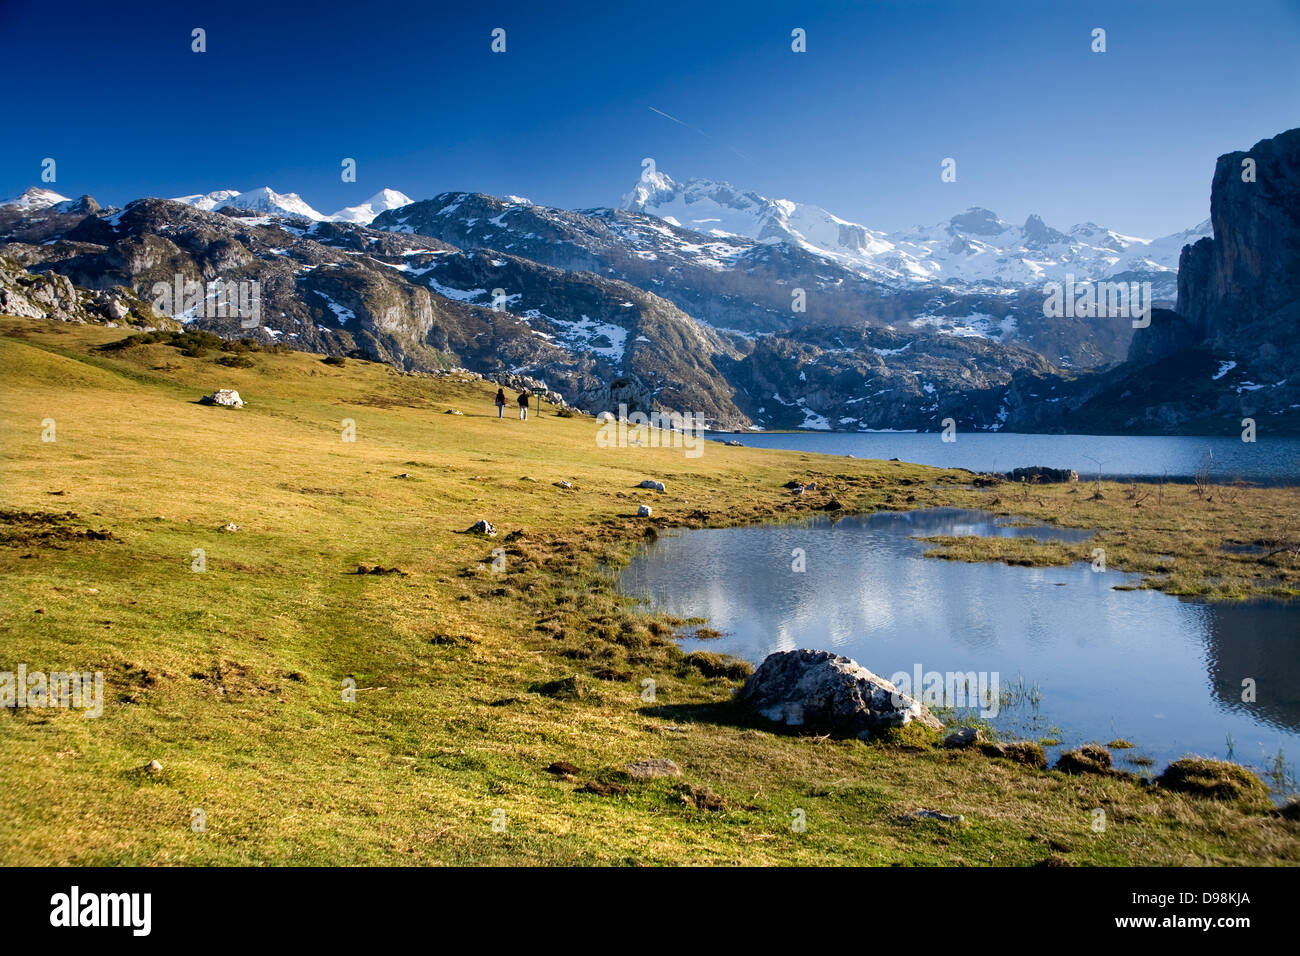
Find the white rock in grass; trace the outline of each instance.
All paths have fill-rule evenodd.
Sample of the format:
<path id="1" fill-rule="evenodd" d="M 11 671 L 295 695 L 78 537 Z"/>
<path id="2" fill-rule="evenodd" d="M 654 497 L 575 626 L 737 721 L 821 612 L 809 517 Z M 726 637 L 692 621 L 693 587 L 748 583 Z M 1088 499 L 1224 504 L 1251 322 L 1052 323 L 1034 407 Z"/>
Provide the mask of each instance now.
<path id="1" fill-rule="evenodd" d="M 205 396 L 202 400 L 204 404 L 225 406 L 228 407 L 243 407 L 244 404 L 238 392 L 234 390 L 226 389 L 218 389 L 208 396 Z"/>
<path id="2" fill-rule="evenodd" d="M 961 823 L 964 819 L 963 815 L 959 814 L 947 814 L 939 811 L 922 808 L 908 815 L 909 819 L 934 819 L 942 822 Z"/>
<path id="3" fill-rule="evenodd" d="M 627 772 L 633 777 L 639 779 L 649 779 L 661 777 L 681 777 L 681 771 L 678 765 L 673 761 L 667 758 L 650 758 L 631 763 L 626 765 Z"/>
<path id="4" fill-rule="evenodd" d="M 825 651 L 802 649 L 770 654 L 737 693 L 737 701 L 746 708 L 769 720 L 812 733 L 864 739 L 887 728 L 903 726 L 915 722 L 934 730 L 943 730 L 943 725 L 930 710 L 914 698 L 901 692 L 894 684 L 862 667 L 851 659 Z"/>

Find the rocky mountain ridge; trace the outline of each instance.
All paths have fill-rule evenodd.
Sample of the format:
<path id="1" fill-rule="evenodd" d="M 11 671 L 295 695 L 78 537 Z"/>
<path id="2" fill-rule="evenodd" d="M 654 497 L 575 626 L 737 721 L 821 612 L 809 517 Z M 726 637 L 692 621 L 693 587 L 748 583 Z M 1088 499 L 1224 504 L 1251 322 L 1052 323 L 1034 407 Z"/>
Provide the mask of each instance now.
<path id="1" fill-rule="evenodd" d="M 560 401 L 595 411 L 627 405 L 632 409 L 694 410 L 719 426 L 740 427 L 749 421 L 730 400 L 732 390 L 711 359 L 736 355 L 730 344 L 667 302 L 634 286 L 590 274 L 568 272 L 507 255 L 466 252 L 428 237 L 401 236 L 352 223 L 230 214 L 167 200 L 145 198 L 119 211 L 33 216 L 0 210 L 0 255 L 25 275 L 62 291 L 59 303 L 108 296 L 129 305 L 120 320 L 148 328 L 177 320 L 231 337 L 247 336 L 328 354 L 353 355 L 425 372 L 461 366 L 489 376 L 530 376 Z M 177 276 L 193 282 L 256 281 L 261 311 L 254 328 L 244 328 L 239 317 L 210 314 L 165 315 L 155 306 L 154 287 L 171 285 Z M 106 314 L 20 298 L 20 276 L 5 285 L 15 313 L 81 321 L 107 319 Z M 493 289 L 510 288 L 497 302 Z"/>
<path id="2" fill-rule="evenodd" d="M 1212 195 L 1213 238 L 1201 238 L 1181 251 L 1177 309 L 1156 308 L 1149 328 L 1134 330 L 1128 319 L 1048 318 L 1040 285 L 928 278 L 913 268 L 871 269 L 827 244 L 882 262 L 906 252 L 926 269 L 999 242 L 1115 279 L 1172 281 L 1167 248 L 1085 224 L 1061 233 L 1034 217 L 1018 228 L 979 208 L 957 215 L 940 231 L 949 248 L 941 257 L 923 230 L 904 243 L 813 208 L 695 180 L 681 187 L 662 175 L 616 209 L 560 210 L 519 199 L 456 191 L 415 203 L 387 190 L 359 211 L 322 218 L 292 193 L 220 191 L 175 201 L 145 198 L 118 210 L 36 189 L 0 209 L 0 297 L 15 314 L 150 324 L 167 320 L 149 305 L 149 290 L 175 277 L 257 280 L 263 311 L 254 336 L 321 352 L 364 356 L 414 371 L 464 367 L 486 375 L 531 376 L 561 400 L 594 412 L 618 407 L 697 412 L 716 427 L 766 426 L 829 429 L 938 429 L 946 418 L 974 430 L 1226 430 L 1225 418 L 1291 398 L 1295 329 L 1295 136 L 1292 130 L 1250 150 L 1269 176 L 1268 187 L 1242 193 L 1231 175 L 1246 153 L 1220 158 Z M 236 320 L 199 311 L 173 318 L 230 335 L 250 334 Z M 1184 373 L 1197 377 L 1194 389 L 1171 381 Z M 1066 250 L 1102 250 L 1071 259 Z"/>

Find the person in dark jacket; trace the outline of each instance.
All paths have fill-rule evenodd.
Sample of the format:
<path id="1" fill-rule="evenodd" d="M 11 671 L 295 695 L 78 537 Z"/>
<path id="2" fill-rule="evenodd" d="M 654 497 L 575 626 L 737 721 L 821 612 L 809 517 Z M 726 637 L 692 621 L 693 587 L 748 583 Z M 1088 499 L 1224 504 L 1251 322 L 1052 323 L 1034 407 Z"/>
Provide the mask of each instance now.
<path id="1" fill-rule="evenodd" d="M 499 388 L 495 398 L 495 403 L 498 408 L 498 415 L 499 419 L 503 417 L 504 408 L 507 403 L 506 397 L 502 388 Z"/>
<path id="2" fill-rule="evenodd" d="M 518 404 L 520 411 L 520 420 L 527 420 L 529 404 L 529 394 L 526 390 L 521 392 L 518 398 Z"/>

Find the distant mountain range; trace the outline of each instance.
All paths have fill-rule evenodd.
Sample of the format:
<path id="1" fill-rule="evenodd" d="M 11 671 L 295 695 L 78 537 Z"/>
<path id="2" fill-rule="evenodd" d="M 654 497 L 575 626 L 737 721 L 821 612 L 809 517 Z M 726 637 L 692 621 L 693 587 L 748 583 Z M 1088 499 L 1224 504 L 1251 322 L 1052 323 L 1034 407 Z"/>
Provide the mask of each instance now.
<path id="1" fill-rule="evenodd" d="M 1075 226 L 1063 234 L 1033 214 L 1018 228 L 986 209 L 974 207 L 930 228 L 918 226 L 903 234 L 883 233 L 843 219 L 819 207 L 742 191 L 729 184 L 694 178 L 680 185 L 659 171 L 645 175 L 623 199 L 620 208 L 652 214 L 674 225 L 712 236 L 738 236 L 769 243 L 790 242 L 881 282 L 984 283 L 1006 288 L 1064 278 L 1067 272 L 1081 278 L 1099 279 L 1127 273 L 1175 273 L 1182 246 L 1210 234 L 1209 219 L 1183 232 L 1153 240 L 1126 236 L 1090 222 Z"/>
<path id="2" fill-rule="evenodd" d="M 658 171 L 644 176 L 622 199 L 618 209 L 649 214 L 675 227 L 719 239 L 747 239 L 763 244 L 790 243 L 845 267 L 867 278 L 890 284 L 937 283 L 948 287 L 974 284 L 1007 289 L 1064 278 L 1067 272 L 1081 278 L 1099 279 L 1136 273 L 1168 274 L 1170 291 L 1182 247 L 1210 234 L 1210 219 L 1181 232 L 1151 240 L 1127 236 L 1088 222 L 1061 233 L 1033 214 L 1019 228 L 976 206 L 930 228 L 918 226 L 903 234 L 888 234 L 840 218 L 817 206 L 740 190 L 727 183 L 695 178 L 680 184 Z M 385 188 L 364 202 L 328 215 L 318 212 L 295 192 L 279 193 L 267 186 L 244 192 L 230 188 L 173 199 L 206 211 L 235 210 L 282 217 L 369 224 L 382 213 L 411 205 L 415 201 L 400 191 Z M 71 201 L 55 192 L 34 187 L 18 198 L 1 204 L 33 211 Z M 722 249 L 702 249 L 701 261 L 706 263 Z M 507 205 L 532 205 L 527 200 L 507 196 Z"/>
<path id="3" fill-rule="evenodd" d="M 278 193 L 268 187 L 262 187 L 244 193 L 229 189 L 181 197 L 174 200 L 208 211 L 234 209 L 260 214 L 320 221 L 338 221 L 368 224 L 382 212 L 409 204 L 413 201 L 403 193 L 390 189 L 382 190 L 363 203 L 356 206 L 348 207 L 328 216 L 317 212 L 296 193 Z"/>
<path id="4" fill-rule="evenodd" d="M 264 215 L 320 221 L 335 221 L 368 224 L 382 212 L 410 204 L 414 200 L 395 190 L 385 188 L 361 204 L 343 209 L 331 215 L 324 215 L 315 210 L 296 193 L 278 193 L 267 186 L 245 192 L 229 189 L 178 197 L 173 200 L 205 211 L 238 210 Z M 60 213 L 73 201 L 51 190 L 32 186 L 19 197 L 0 203 L 0 207 L 32 214 L 47 209 Z"/>
<path id="5" fill-rule="evenodd" d="M 175 277 L 257 279 L 262 289 L 262 324 L 250 332 L 228 318 L 191 320 L 226 335 L 252 335 L 326 353 L 364 356 L 410 370 L 463 366 L 540 388 L 583 409 L 673 409 L 703 414 L 715 427 L 935 430 L 952 417 L 961 430 L 1228 431 L 1264 398 L 1286 400 L 1272 426 L 1293 428 L 1286 371 L 1296 351 L 1228 332 L 1268 295 L 1252 287 L 1215 299 L 1202 290 L 1234 285 L 1246 260 L 1281 299 L 1271 314 L 1286 316 L 1289 199 L 1261 189 L 1244 197 L 1260 204 L 1250 241 L 1237 238 L 1236 205 L 1218 197 L 1209 221 L 1172 236 L 1143 240 L 1087 223 L 1060 232 L 1032 215 L 1019 227 L 976 207 L 937 225 L 889 235 L 843 219 L 823 209 L 698 179 L 681 184 L 656 171 L 637 182 L 617 207 L 566 211 L 521 199 L 455 191 L 417 202 L 391 189 L 326 217 L 291 192 L 222 190 L 174 199 L 141 199 L 118 211 L 35 187 L 0 208 L 0 309 L 13 314 L 150 325 L 165 322 L 147 302 L 154 283 Z M 1135 330 L 1129 319 L 1045 315 L 1044 283 L 1067 275 L 1151 284 L 1160 309 L 1149 329 Z M 1267 334 L 1286 342 L 1286 322 L 1275 316 Z M 1276 137 L 1278 156 L 1290 156 L 1292 133 Z M 1158 362 L 1159 395 L 1143 383 Z M 1175 384 L 1179 368 L 1187 368 L 1195 383 Z"/>

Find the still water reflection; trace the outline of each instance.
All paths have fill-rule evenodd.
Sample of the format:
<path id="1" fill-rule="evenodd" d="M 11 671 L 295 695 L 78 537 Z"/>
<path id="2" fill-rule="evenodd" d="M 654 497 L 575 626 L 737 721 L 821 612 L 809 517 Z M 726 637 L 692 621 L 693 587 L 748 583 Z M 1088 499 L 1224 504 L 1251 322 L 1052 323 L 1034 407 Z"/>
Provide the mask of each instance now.
<path id="1" fill-rule="evenodd" d="M 1145 757 L 1156 769 L 1188 752 L 1233 759 L 1271 772 L 1280 752 L 1291 769 L 1300 751 L 1300 603 L 1206 604 L 1183 601 L 1155 591 L 1119 591 L 1113 587 L 1136 580 L 1114 571 L 1095 573 L 1088 564 L 1059 568 L 1028 568 L 927 559 L 916 537 L 932 535 L 1023 535 L 1080 541 L 1088 532 L 1041 527 L 1012 527 L 987 513 L 946 508 L 907 513 L 886 513 L 794 525 L 695 530 L 667 536 L 649 546 L 621 573 L 620 588 L 680 617 L 704 617 L 725 636 L 716 640 L 684 640 L 685 648 L 724 651 L 758 663 L 772 651 L 799 648 L 834 649 L 886 678 L 898 672 L 994 672 L 1012 699 L 991 722 L 1010 733 L 1035 738 L 1059 738 L 1063 746 L 1125 738 L 1137 746 L 1115 752 L 1116 760 L 1134 770 Z M 1243 702 L 1243 680 L 1255 681 L 1255 702 Z M 802 550 L 806 571 L 793 571 Z"/>

